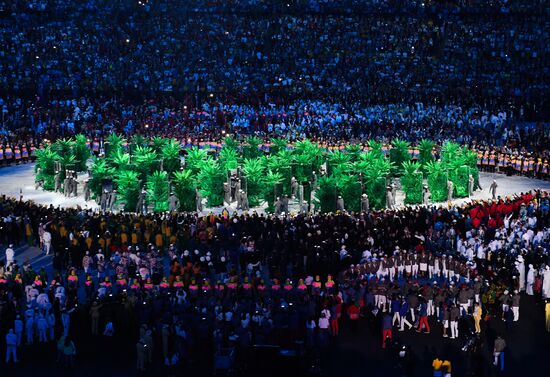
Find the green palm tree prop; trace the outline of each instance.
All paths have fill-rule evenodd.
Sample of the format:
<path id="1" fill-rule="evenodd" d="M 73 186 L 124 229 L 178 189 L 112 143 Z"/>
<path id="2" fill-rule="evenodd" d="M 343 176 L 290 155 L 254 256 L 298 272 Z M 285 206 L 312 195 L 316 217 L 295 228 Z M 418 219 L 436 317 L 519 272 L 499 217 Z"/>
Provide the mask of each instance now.
<path id="1" fill-rule="evenodd" d="M 169 207 L 168 203 L 169 193 L 169 186 L 168 175 L 166 171 L 155 171 L 150 175 L 148 176 L 147 185 L 147 196 L 149 203 L 152 203 L 154 212 L 163 212 L 168 211 Z"/>
<path id="2" fill-rule="evenodd" d="M 181 150 L 179 142 L 174 139 L 167 139 L 166 143 L 162 146 L 160 154 L 163 160 L 163 169 L 170 175 L 175 172 L 179 170 L 181 166 L 180 151 Z"/>
<path id="3" fill-rule="evenodd" d="M 296 154 L 302 154 L 311 155 L 315 148 L 314 144 L 313 144 L 310 140 L 307 139 L 296 142 L 294 146 L 294 150 Z"/>
<path id="4" fill-rule="evenodd" d="M 363 178 L 365 186 L 365 190 L 369 196 L 369 201 L 372 207 L 376 209 L 381 209 L 386 207 L 386 179 L 392 169 L 393 165 L 387 158 L 374 158 L 363 175 Z"/>
<path id="5" fill-rule="evenodd" d="M 142 147 L 146 146 L 147 142 L 146 138 L 143 135 L 137 134 L 130 139 L 130 143 L 129 147 L 131 155 L 132 154 L 134 154 L 137 147 Z"/>
<path id="6" fill-rule="evenodd" d="M 341 175 L 340 177 L 336 177 L 336 183 L 338 190 L 342 197 L 344 201 L 345 210 L 350 211 L 359 212 L 362 192 L 362 188 L 357 175 Z"/>
<path id="7" fill-rule="evenodd" d="M 292 174 L 292 152 L 285 150 L 283 150 L 278 152 L 276 156 L 271 156 L 267 163 L 268 168 L 274 172 L 281 174 L 283 180 L 282 183 L 283 195 L 290 195 L 290 185 Z"/>
<path id="8" fill-rule="evenodd" d="M 391 171 L 393 167 L 393 163 L 386 158 L 381 156 L 376 152 L 371 151 L 364 153 L 360 153 L 358 161 L 352 164 L 351 170 L 357 174 L 361 173 L 366 174 L 370 172 L 374 172 L 380 176 L 384 176 L 388 175 Z"/>
<path id="9" fill-rule="evenodd" d="M 453 170 L 450 176 L 454 184 L 453 193 L 454 191 L 454 197 L 463 198 L 469 196 L 468 185 L 469 181 L 470 169 L 467 165 L 463 165 Z"/>
<path id="10" fill-rule="evenodd" d="M 201 162 L 199 166 L 199 173 L 197 179 L 198 184 L 202 196 L 207 198 L 208 206 L 213 207 L 223 205 L 223 185 L 226 181 L 226 175 L 219 163 L 210 157 Z"/>
<path id="11" fill-rule="evenodd" d="M 477 168 L 477 153 L 467 148 L 463 148 L 462 154 L 464 157 L 464 163 L 472 169 Z"/>
<path id="12" fill-rule="evenodd" d="M 80 172 L 87 170 L 87 162 L 91 155 L 89 146 L 87 144 L 87 137 L 81 134 L 77 134 L 74 139 L 73 151 L 77 164 L 77 170 Z"/>
<path id="13" fill-rule="evenodd" d="M 455 159 L 459 154 L 461 150 L 460 145 L 457 143 L 449 141 L 447 141 L 442 145 L 441 150 L 441 161 L 444 167 L 446 167 L 452 164 Z"/>
<path id="14" fill-rule="evenodd" d="M 394 168 L 393 163 L 386 158 L 378 158 L 371 161 L 365 173 L 369 173 L 373 176 L 377 175 L 384 178 L 389 175 L 393 168 Z"/>
<path id="15" fill-rule="evenodd" d="M 386 179 L 383 177 L 378 175 L 373 171 L 372 171 L 364 177 L 365 185 L 365 190 L 369 197 L 369 201 L 372 208 L 379 210 L 385 208 L 386 204 Z"/>
<path id="16" fill-rule="evenodd" d="M 223 147 L 221 148 L 233 149 L 231 150 L 237 151 L 239 148 L 239 143 L 234 138 L 230 136 L 226 136 L 223 140 Z"/>
<path id="17" fill-rule="evenodd" d="M 303 182 L 310 181 L 313 168 L 313 157 L 305 152 L 301 154 L 295 154 L 294 159 L 295 166 L 295 170 L 294 174 L 298 182 Z"/>
<path id="18" fill-rule="evenodd" d="M 432 140 L 431 140 L 424 139 L 419 142 L 418 147 L 419 154 L 418 159 L 418 161 L 422 167 L 422 168 L 424 172 L 424 166 L 429 162 L 434 160 L 433 151 L 435 144 Z"/>
<path id="19" fill-rule="evenodd" d="M 59 154 L 50 146 L 37 150 L 36 155 L 37 156 L 35 168 L 36 176 L 36 181 L 43 181 L 43 189 L 49 191 L 54 190 L 55 186 L 55 162 L 59 160 L 60 158 Z"/>
<path id="20" fill-rule="evenodd" d="M 158 157 L 156 153 L 149 147 L 144 147 L 136 146 L 135 153 L 132 159 L 135 169 L 139 174 L 140 178 L 143 182 L 147 181 L 147 176 L 153 171 L 158 168 Z"/>
<path id="21" fill-rule="evenodd" d="M 332 167 L 331 172 L 334 177 L 339 178 L 342 176 L 346 176 L 352 173 L 355 165 L 349 162 L 344 164 L 339 164 L 335 166 Z"/>
<path id="22" fill-rule="evenodd" d="M 330 152 L 327 156 L 329 164 L 333 166 L 341 165 L 349 163 L 351 159 L 349 155 L 338 150 Z"/>
<path id="23" fill-rule="evenodd" d="M 276 155 L 276 156 L 285 161 L 291 162 L 293 158 L 293 153 L 295 153 L 291 150 L 286 149 L 279 151 Z"/>
<path id="24" fill-rule="evenodd" d="M 129 170 L 117 170 L 114 180 L 116 185 L 118 194 L 117 198 L 120 203 L 124 204 L 124 210 L 127 212 L 135 212 L 141 189 L 141 184 L 139 179 L 139 175 L 137 172 Z"/>
<path id="25" fill-rule="evenodd" d="M 359 158 L 359 157 L 362 153 L 362 150 L 361 145 L 357 144 L 348 144 L 345 148 L 345 152 L 349 155 L 352 162 L 356 162 Z"/>
<path id="26" fill-rule="evenodd" d="M 105 152 L 105 156 L 106 158 L 110 158 L 117 151 L 123 149 L 123 143 L 125 143 L 125 139 L 121 136 L 115 133 L 111 133 L 107 138 L 107 139 L 104 144 Z"/>
<path id="27" fill-rule="evenodd" d="M 174 173 L 172 183 L 174 187 L 174 193 L 177 198 L 179 202 L 179 206 L 178 210 L 185 212 L 191 212 L 196 210 L 196 182 L 193 176 L 191 171 L 187 170 L 182 170 Z"/>
<path id="28" fill-rule="evenodd" d="M 76 166 L 76 158 L 74 154 L 74 140 L 68 139 L 60 139 L 53 144 L 52 147 L 57 153 L 59 157 L 58 161 L 60 161 L 62 170 L 61 175 L 63 180 L 65 177 L 65 169 L 73 170 L 77 170 L 79 166 Z"/>
<path id="29" fill-rule="evenodd" d="M 130 170 L 130 154 L 124 152 L 123 149 L 117 149 L 111 156 L 107 161 L 110 162 L 110 166 L 111 166 L 118 172 L 126 170 Z"/>
<path id="30" fill-rule="evenodd" d="M 57 152 L 61 157 L 67 156 L 73 154 L 73 151 L 74 141 L 69 139 L 58 139 L 52 146 L 53 150 Z"/>
<path id="31" fill-rule="evenodd" d="M 453 196 L 461 198 L 469 196 L 468 186 L 470 170 L 467 164 L 467 149 L 459 148 L 456 155 L 453 160 L 447 163 L 447 167 L 449 179 L 453 182 Z"/>
<path id="32" fill-rule="evenodd" d="M 369 170 L 371 162 L 364 160 L 360 158 L 359 160 L 352 164 L 351 165 L 351 172 L 358 175 L 360 174 L 364 174 L 367 170 Z"/>
<path id="33" fill-rule="evenodd" d="M 408 161 L 403 163 L 403 173 L 401 177 L 401 186 L 405 194 L 405 204 L 418 204 L 422 203 L 423 197 L 422 193 L 423 189 L 423 176 L 420 170 L 420 163 Z"/>
<path id="34" fill-rule="evenodd" d="M 267 210 L 270 214 L 274 212 L 274 203 L 276 199 L 275 194 L 275 187 L 283 182 L 283 177 L 281 173 L 275 172 L 271 170 L 267 170 L 267 172 L 265 175 L 263 190 L 263 197 L 267 204 L 268 205 Z"/>
<path id="35" fill-rule="evenodd" d="M 384 154 L 382 150 L 382 144 L 374 140 L 369 140 L 367 144 L 370 149 L 371 152 L 376 156 L 380 157 L 384 157 Z"/>
<path id="36" fill-rule="evenodd" d="M 186 169 L 191 171 L 193 175 L 199 174 L 201 164 L 205 161 L 208 155 L 207 151 L 199 148 L 195 146 L 187 150 L 187 154 L 185 158 L 185 165 Z"/>
<path id="37" fill-rule="evenodd" d="M 324 153 L 318 143 L 313 143 L 309 142 L 305 151 L 305 154 L 307 154 L 311 160 L 312 168 L 313 169 L 317 172 L 319 171 L 321 166 L 324 162 Z"/>
<path id="38" fill-rule="evenodd" d="M 161 155 L 162 153 L 163 148 L 169 143 L 170 139 L 164 138 L 165 137 L 154 136 L 151 140 L 150 145 L 152 149 L 157 155 Z"/>
<path id="39" fill-rule="evenodd" d="M 335 171 L 339 174 L 344 174 L 349 171 L 348 164 L 351 160 L 351 156 L 338 150 L 331 152 L 327 154 L 327 166 L 329 174 L 332 174 L 333 171 Z"/>
<path id="40" fill-rule="evenodd" d="M 229 170 L 237 168 L 239 164 L 238 162 L 239 156 L 236 149 L 230 147 L 224 146 L 220 151 L 218 158 L 222 169 L 226 172 Z"/>
<path id="41" fill-rule="evenodd" d="M 398 139 L 394 139 L 392 143 L 392 148 L 389 153 L 390 157 L 390 161 L 394 164 L 394 170 L 391 172 L 395 175 L 402 175 L 403 163 L 411 160 L 411 156 L 409 152 L 410 143 L 406 141 Z"/>
<path id="42" fill-rule="evenodd" d="M 106 159 L 95 158 L 91 170 L 91 175 L 89 183 L 89 187 L 91 192 L 96 199 L 100 197 L 102 192 L 102 186 L 103 180 L 112 179 L 116 171 L 108 164 Z"/>
<path id="43" fill-rule="evenodd" d="M 270 154 L 276 154 L 283 150 L 286 150 L 288 145 L 288 141 L 287 139 L 279 138 L 272 138 L 270 141 Z"/>
<path id="44" fill-rule="evenodd" d="M 63 172 L 62 176 L 64 177 L 66 175 L 64 174 L 66 170 L 74 170 L 76 166 L 75 161 L 75 156 L 71 154 L 68 155 L 60 156 L 59 160 L 61 165 L 62 172 Z"/>
<path id="45" fill-rule="evenodd" d="M 244 145 L 243 148 L 243 157 L 246 159 L 253 159 L 261 156 L 263 152 L 259 149 L 259 145 L 262 143 L 262 139 L 258 137 L 254 136 L 249 136 L 246 140 Z"/>
<path id="46" fill-rule="evenodd" d="M 315 202 L 316 207 L 320 208 L 320 212 L 323 213 L 336 212 L 336 203 L 338 194 L 338 190 L 337 179 L 332 176 L 322 176 L 318 181 L 318 187 L 315 194 L 316 197 Z"/>
<path id="47" fill-rule="evenodd" d="M 246 178 L 247 186 L 247 192 L 249 203 L 251 207 L 255 207 L 259 205 L 262 198 L 263 200 L 264 178 L 265 170 L 261 160 L 258 158 L 254 159 L 245 159 L 243 167 L 243 173 Z"/>
<path id="48" fill-rule="evenodd" d="M 473 176 L 475 183 L 475 187 L 479 187 L 479 171 L 477 165 L 477 153 L 469 149 L 465 148 L 463 152 L 465 164 L 469 167 L 469 173 Z"/>
<path id="49" fill-rule="evenodd" d="M 358 166 L 363 166 L 367 168 L 378 160 L 382 160 L 386 158 L 385 157 L 377 152 L 378 151 L 368 151 L 360 154 L 358 159 L 359 160 L 354 163 Z"/>
<path id="50" fill-rule="evenodd" d="M 427 162 L 426 167 L 428 174 L 428 184 L 431 195 L 431 199 L 436 202 L 445 201 L 447 198 L 447 174 L 444 168 L 442 163 L 438 161 Z"/>

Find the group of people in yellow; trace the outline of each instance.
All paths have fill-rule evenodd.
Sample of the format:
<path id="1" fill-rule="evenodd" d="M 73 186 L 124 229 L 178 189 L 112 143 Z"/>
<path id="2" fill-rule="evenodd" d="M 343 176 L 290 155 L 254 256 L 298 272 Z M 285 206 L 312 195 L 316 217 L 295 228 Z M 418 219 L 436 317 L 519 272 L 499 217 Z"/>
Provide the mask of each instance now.
<path id="1" fill-rule="evenodd" d="M 492 150 L 478 150 L 478 157 L 477 164 L 481 171 L 497 172 L 528 176 L 547 180 L 550 176 L 549 165 L 549 158 L 539 156 L 529 153 L 510 153 Z"/>
<path id="2" fill-rule="evenodd" d="M 162 250 L 167 244 L 176 244 L 177 240 L 175 232 L 173 230 L 174 224 L 172 218 L 167 218 L 161 221 L 150 216 L 143 216 L 139 217 L 133 217 L 131 222 L 127 222 L 120 217 L 110 218 L 101 217 L 98 222 L 100 232 L 96 234 L 95 240 L 91 232 L 79 232 L 80 235 L 84 235 L 87 237 L 72 237 L 73 246 L 77 246 L 80 242 L 84 241 L 88 250 L 96 248 L 100 248 L 108 252 L 114 247 L 119 247 L 125 245 L 144 245 L 153 244 L 157 249 Z M 65 226 L 64 222 L 50 224 L 50 229 L 54 232 L 58 232 L 61 239 L 68 239 L 71 230 Z M 182 234 L 187 240 L 191 237 L 190 231 L 188 227 L 183 227 Z"/>

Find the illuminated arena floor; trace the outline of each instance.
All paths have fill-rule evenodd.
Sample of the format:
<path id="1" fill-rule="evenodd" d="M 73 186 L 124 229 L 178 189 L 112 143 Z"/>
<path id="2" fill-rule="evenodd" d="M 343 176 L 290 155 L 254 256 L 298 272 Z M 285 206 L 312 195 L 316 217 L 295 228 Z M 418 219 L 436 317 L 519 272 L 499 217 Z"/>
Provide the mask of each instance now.
<path id="1" fill-rule="evenodd" d="M 100 208 L 95 201 L 84 201 L 83 196 L 67 198 L 61 194 L 45 191 L 41 189 L 36 190 L 34 182 L 34 164 L 23 164 L 23 165 L 4 167 L 0 169 L 0 194 L 18 198 L 22 194 L 24 200 L 32 200 L 39 204 L 50 205 L 65 207 L 74 207 L 79 205 L 85 208 Z M 472 199 L 490 199 L 489 186 L 494 178 L 498 185 L 497 194 L 502 196 L 511 195 L 534 189 L 540 188 L 550 190 L 550 182 L 533 179 L 517 176 L 508 176 L 501 174 L 481 172 L 480 175 L 480 180 L 483 190 L 475 192 L 473 198 L 469 198 L 453 200 L 453 203 L 461 203 L 466 202 Z M 396 201 L 398 206 L 403 205 L 404 195 L 403 191 L 398 191 Z M 214 212 L 221 212 L 222 208 L 205 208 L 203 213 Z M 84 173 L 79 176 L 79 181 L 82 182 L 88 175 Z M 263 212 L 263 207 L 255 208 L 259 213 Z M 228 208 L 231 213 L 235 210 L 235 204 L 230 208 Z M 79 193 L 81 193 L 83 185 L 79 184 Z"/>

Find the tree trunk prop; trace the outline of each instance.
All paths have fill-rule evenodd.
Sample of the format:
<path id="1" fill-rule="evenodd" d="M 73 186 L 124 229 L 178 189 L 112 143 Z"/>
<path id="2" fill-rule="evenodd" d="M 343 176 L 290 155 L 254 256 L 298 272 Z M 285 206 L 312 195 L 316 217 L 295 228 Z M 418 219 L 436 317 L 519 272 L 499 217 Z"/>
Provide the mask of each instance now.
<path id="1" fill-rule="evenodd" d="M 247 194 L 250 207 L 255 207 L 259 205 L 264 196 L 263 188 L 265 176 L 265 170 L 259 157 L 254 159 L 245 159 L 243 169 L 243 173 L 246 179 L 247 183 Z"/>
<path id="2" fill-rule="evenodd" d="M 175 172 L 173 181 L 174 193 L 179 202 L 178 210 L 184 212 L 192 212 L 196 210 L 196 184 L 191 172 L 188 170 L 184 170 L 179 172 Z"/>
<path id="3" fill-rule="evenodd" d="M 379 177 L 375 179 L 370 179 L 366 181 L 366 191 L 369 198 L 369 202 L 371 207 L 378 210 L 386 208 L 386 177 Z"/>
<path id="4" fill-rule="evenodd" d="M 153 204 L 153 212 L 163 212 L 168 211 L 169 207 L 168 198 L 169 200 L 169 185 L 168 176 L 167 172 L 163 171 L 155 171 L 149 178 L 147 182 L 147 196 L 148 202 Z"/>
<path id="5" fill-rule="evenodd" d="M 403 168 L 402 166 L 404 162 L 408 162 L 411 160 L 411 156 L 409 152 L 410 144 L 409 142 L 397 139 L 392 142 L 392 148 L 389 153 L 390 157 L 390 162 L 394 163 L 394 167 L 392 170 L 392 174 L 395 176 L 400 176 L 403 172 Z"/>
<path id="6" fill-rule="evenodd" d="M 201 163 L 199 173 L 197 179 L 198 185 L 200 189 L 201 195 L 207 199 L 207 203 L 209 207 L 222 206 L 224 197 L 223 185 L 226 181 L 226 175 L 225 173 L 217 162 L 211 158 Z"/>
<path id="7" fill-rule="evenodd" d="M 319 179 L 319 186 L 316 192 L 317 201 L 316 202 L 316 207 L 319 207 L 321 213 L 328 213 L 336 211 L 336 203 L 338 194 L 338 190 L 337 183 L 335 178 L 331 176 L 324 176 Z"/>
<path id="8" fill-rule="evenodd" d="M 438 202 L 447 201 L 447 174 L 443 172 L 436 172 L 428 174 L 428 185 L 431 195 L 432 201 Z"/>
<path id="9" fill-rule="evenodd" d="M 453 183 L 454 188 L 453 189 L 453 196 L 459 198 L 469 197 L 468 187 L 468 183 L 470 171 L 469 167 L 465 166 L 458 167 L 459 168 L 449 171 L 449 178 Z"/>
<path id="10" fill-rule="evenodd" d="M 344 200 L 344 204 L 347 211 L 360 212 L 361 206 L 361 202 L 362 188 L 357 175 L 351 175 L 339 180 L 339 187 L 341 195 Z"/>
<path id="11" fill-rule="evenodd" d="M 423 191 L 423 176 L 421 172 L 415 171 L 417 172 L 409 173 L 405 172 L 401 178 L 401 187 L 405 194 L 404 204 L 421 204 L 423 199 L 422 195 Z"/>
<path id="12" fill-rule="evenodd" d="M 134 171 L 122 171 L 117 173 L 115 177 L 114 181 L 116 185 L 118 202 L 123 204 L 125 212 L 136 212 L 136 209 L 141 189 L 141 185 L 138 177 L 138 173 Z"/>

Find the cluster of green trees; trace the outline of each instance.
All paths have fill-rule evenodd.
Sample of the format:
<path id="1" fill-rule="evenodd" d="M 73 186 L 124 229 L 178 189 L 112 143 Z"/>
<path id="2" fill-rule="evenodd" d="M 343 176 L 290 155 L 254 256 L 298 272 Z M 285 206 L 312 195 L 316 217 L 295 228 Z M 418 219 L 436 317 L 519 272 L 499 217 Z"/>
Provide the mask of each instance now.
<path id="1" fill-rule="evenodd" d="M 406 195 L 405 200 L 405 204 L 417 204 L 422 202 L 422 195 L 423 179 L 427 177 L 427 182 L 431 195 L 431 201 L 438 202 L 447 200 L 447 181 L 450 180 L 454 183 L 453 193 L 453 197 L 461 198 L 469 196 L 468 185 L 469 175 L 473 176 L 475 181 L 478 182 L 479 178 L 477 166 L 477 156 L 475 152 L 454 142 L 446 142 L 441 146 L 440 155 L 440 159 L 436 161 L 433 152 L 435 142 L 428 140 L 422 140 L 417 147 L 419 151 L 418 161 L 414 162 L 408 161 L 403 164 L 403 174 L 401 178 L 401 186 Z"/>
<path id="2" fill-rule="evenodd" d="M 473 152 L 449 141 L 442 146 L 440 160 L 436 161 L 433 152 L 435 143 L 425 139 L 418 144 L 419 154 L 417 161 L 412 162 L 409 150 L 411 146 L 409 142 L 397 139 L 393 141 L 389 156 L 385 156 L 382 144 L 372 140 L 368 142 L 369 151 L 363 151 L 360 145 L 351 144 L 342 150 L 328 151 L 309 140 L 299 141 L 290 146 L 287 139 L 272 138 L 269 153 L 264 153 L 260 147 L 262 139 L 252 136 L 240 143 L 226 136 L 222 147 L 215 156 L 204 149 L 193 147 L 187 150 L 185 166 L 181 166 L 180 157 L 181 147 L 176 140 L 157 137 L 146 139 L 139 135 L 132 137 L 129 142 L 119 135 L 111 134 L 104 144 L 104 155 L 93 158 L 89 186 L 93 197 L 100 198 L 103 179 L 111 179 L 117 191 L 117 197 L 127 211 L 135 211 L 141 189 L 146 187 L 148 200 L 156 211 L 167 211 L 170 191 L 179 199 L 179 211 L 195 211 L 195 193 L 197 189 L 211 207 L 223 205 L 223 185 L 227 180 L 227 171 L 240 167 L 245 178 L 249 203 L 252 208 L 267 202 L 268 211 L 272 211 L 275 198 L 275 187 L 279 185 L 281 194 L 290 195 L 292 176 L 301 183 L 316 181 L 315 205 L 323 212 L 335 211 L 337 197 L 342 195 L 347 210 L 359 212 L 361 193 L 368 193 L 371 208 L 380 209 L 386 207 L 386 194 L 387 178 L 400 177 L 402 187 L 406 195 L 405 202 L 409 204 L 421 203 L 423 181 L 426 177 L 434 201 L 446 200 L 447 179 L 454 181 L 455 197 L 468 196 L 468 176 L 472 173 L 477 180 L 476 156 Z M 61 140 L 39 151 L 37 161 L 37 179 L 43 179 L 47 190 L 53 189 L 53 166 L 55 161 L 60 161 L 63 167 L 73 164 L 78 166 L 78 171 L 85 170 L 90 153 L 83 135 L 70 140 Z M 305 199 L 309 200 L 310 185 L 306 185 Z M 326 175 L 319 175 L 322 165 L 326 166 Z"/>
<path id="3" fill-rule="evenodd" d="M 37 162 L 35 166 L 36 181 L 43 181 L 43 188 L 46 190 L 54 190 L 55 186 L 55 169 L 56 163 L 59 163 L 59 171 L 61 182 L 65 177 L 65 173 L 68 169 L 77 172 L 81 172 L 86 170 L 86 163 L 90 156 L 90 149 L 87 143 L 87 138 L 82 135 L 78 135 L 70 139 L 60 139 L 48 146 L 37 150 Z"/>
<path id="4" fill-rule="evenodd" d="M 453 181 L 454 186 L 453 193 L 453 197 L 461 198 L 469 196 L 468 184 L 470 174 L 472 176 L 477 184 L 479 180 L 479 175 L 477 167 L 477 154 L 466 147 L 462 147 L 458 144 L 453 142 L 446 142 L 441 146 L 440 161 L 430 161 L 424 165 L 424 170 L 427 175 L 429 187 L 433 202 L 438 202 L 447 200 L 447 180 Z"/>

